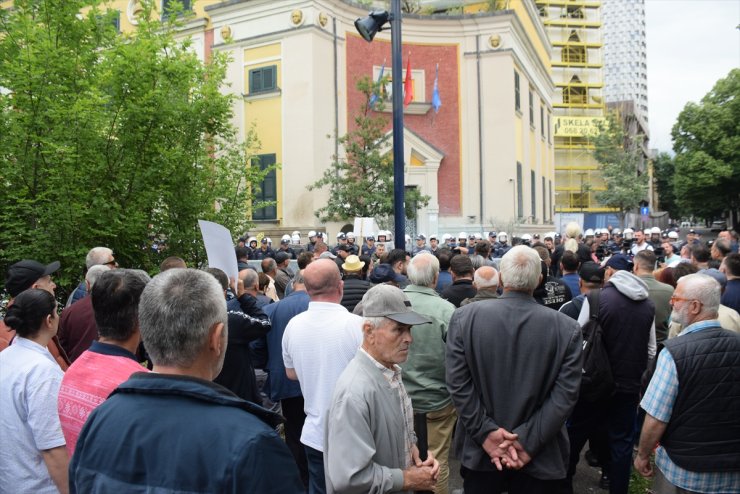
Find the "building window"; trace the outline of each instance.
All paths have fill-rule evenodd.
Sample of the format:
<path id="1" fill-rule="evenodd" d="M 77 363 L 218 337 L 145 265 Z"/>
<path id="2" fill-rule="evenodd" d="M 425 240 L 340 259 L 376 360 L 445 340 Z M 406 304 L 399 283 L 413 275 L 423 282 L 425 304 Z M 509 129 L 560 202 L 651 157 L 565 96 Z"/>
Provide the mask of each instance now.
<path id="1" fill-rule="evenodd" d="M 534 118 L 534 101 L 533 92 L 531 88 L 529 90 L 529 114 L 530 126 L 534 127 L 535 123 Z"/>
<path id="2" fill-rule="evenodd" d="M 169 16 L 174 0 L 162 0 L 162 18 L 166 18 Z M 182 6 L 184 11 L 188 11 L 192 9 L 191 0 L 179 0 L 179 2 Z"/>
<path id="3" fill-rule="evenodd" d="M 562 62 L 567 63 L 586 63 L 586 51 L 584 46 L 574 46 L 570 45 L 565 47 L 561 51 L 561 58 Z"/>
<path id="4" fill-rule="evenodd" d="M 552 144 L 551 131 L 551 115 L 548 109 L 547 120 L 547 129 L 548 143 Z"/>
<path id="5" fill-rule="evenodd" d="M 276 169 L 274 166 L 276 163 L 276 154 L 264 154 L 253 157 L 252 166 L 258 166 L 263 170 L 269 167 L 272 168 L 264 178 L 258 191 L 255 191 L 255 202 L 272 201 L 277 201 L 277 190 Z M 275 204 L 261 208 L 254 209 L 252 215 L 253 220 L 273 220 L 277 219 L 277 208 Z"/>
<path id="6" fill-rule="evenodd" d="M 568 86 L 563 89 L 563 103 L 570 104 L 587 104 L 587 88 L 581 85 L 581 80 L 575 75 L 570 79 L 570 84 L 575 84 L 572 86 Z M 581 86 L 576 86 L 577 84 Z"/>
<path id="7" fill-rule="evenodd" d="M 577 19 L 584 19 L 585 17 L 582 7 L 578 6 L 568 6 L 566 11 L 566 15 L 568 18 Z"/>
<path id="8" fill-rule="evenodd" d="M 542 196 L 542 210 L 543 214 L 542 216 L 543 222 L 546 222 L 548 218 L 547 209 L 546 181 L 544 175 L 542 178 L 541 176 Z"/>
<path id="9" fill-rule="evenodd" d="M 533 220 L 536 216 L 536 175 L 534 171 L 530 171 L 531 189 L 531 213 Z"/>
<path id="10" fill-rule="evenodd" d="M 519 75 L 517 71 L 514 71 L 515 94 L 515 110 L 517 111 L 521 111 L 520 104 L 520 79 Z"/>
<path id="11" fill-rule="evenodd" d="M 276 79 L 277 65 L 270 65 L 272 66 L 267 66 L 249 70 L 249 95 L 266 92 L 273 91 L 278 88 L 277 87 Z"/>
<path id="12" fill-rule="evenodd" d="M 549 196 L 550 205 L 552 205 L 554 200 L 552 186 L 552 180 L 548 180 L 548 187 L 549 191 L 548 198 Z"/>
<path id="13" fill-rule="evenodd" d="M 523 186 L 522 181 L 523 177 L 522 164 L 517 161 L 517 210 L 516 212 L 517 218 L 521 219 L 523 216 Z"/>
<path id="14" fill-rule="evenodd" d="M 545 124 L 544 117 L 544 102 L 540 100 L 540 119 L 541 135 L 544 140 L 545 136 L 545 127 L 544 122 Z"/>

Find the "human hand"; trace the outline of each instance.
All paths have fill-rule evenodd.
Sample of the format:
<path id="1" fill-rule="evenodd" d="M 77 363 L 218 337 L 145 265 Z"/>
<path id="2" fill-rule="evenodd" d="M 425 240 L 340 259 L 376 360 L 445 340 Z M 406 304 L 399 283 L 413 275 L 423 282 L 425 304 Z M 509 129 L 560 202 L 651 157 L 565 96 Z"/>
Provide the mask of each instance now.
<path id="1" fill-rule="evenodd" d="M 648 455 L 643 455 L 638 452 L 634 460 L 634 465 L 635 469 L 638 473 L 644 477 L 648 478 L 653 476 L 653 467 L 651 463 Z"/>
<path id="2" fill-rule="evenodd" d="M 515 450 L 517 454 L 518 458 L 515 460 L 511 459 L 511 455 L 510 455 L 502 460 L 507 468 L 517 470 L 522 468 L 526 465 L 531 461 L 531 457 L 524 449 L 520 442 L 516 441 L 512 446 Z"/>
<path id="3" fill-rule="evenodd" d="M 403 471 L 403 483 L 402 490 L 407 491 L 431 491 L 436 484 L 439 466 L 437 460 L 432 458 L 433 463 L 437 466 L 422 466 L 420 467 L 413 465 Z"/>
<path id="4" fill-rule="evenodd" d="M 495 464 L 498 470 L 502 471 L 504 466 L 510 462 L 515 464 L 518 460 L 518 452 L 514 445 L 519 436 L 502 428 L 498 429 L 490 432 L 487 437 L 482 446 L 491 459 L 491 462 Z"/>
<path id="5" fill-rule="evenodd" d="M 435 480 L 437 479 L 439 471 L 439 463 L 434 457 L 432 452 L 428 451 L 426 460 L 421 461 L 420 454 L 417 446 L 413 444 L 413 447 L 411 451 L 413 464 L 418 467 L 427 466 L 432 467 L 433 473 Z"/>

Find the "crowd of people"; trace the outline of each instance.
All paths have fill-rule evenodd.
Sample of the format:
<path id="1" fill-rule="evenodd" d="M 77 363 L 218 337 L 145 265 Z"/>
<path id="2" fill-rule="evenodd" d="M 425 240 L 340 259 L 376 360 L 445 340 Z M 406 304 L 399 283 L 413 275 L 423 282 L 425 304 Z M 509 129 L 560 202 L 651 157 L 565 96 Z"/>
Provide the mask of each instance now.
<path id="1" fill-rule="evenodd" d="M 60 309 L 53 277 L 61 264 L 23 260 L 9 266 L 4 286 L 11 297 L 0 331 L 0 492 L 191 492 L 324 493 L 449 492 L 450 456 L 459 460 L 465 493 L 570 494 L 583 448 L 588 463 L 601 469 L 600 487 L 614 494 L 627 494 L 632 470 L 654 479 L 654 493 L 740 493 L 740 258 L 737 235 L 726 230 L 708 244 L 692 229 L 682 242 L 674 231 L 620 229 L 585 230 L 573 222 L 560 233 L 513 236 L 504 233 L 414 236 L 403 249 L 392 248 L 390 231 L 358 237 L 351 232 L 338 234 L 330 247 L 326 233 L 311 230 L 304 245 L 299 232 L 283 236 L 274 250 L 269 237 L 241 237 L 234 249 L 239 272 L 233 280 L 218 268 L 193 269 L 177 256 L 165 259 L 154 277 L 141 270 L 118 267 L 112 249 L 95 246 L 85 258 L 86 275 Z M 593 362 L 609 375 L 591 374 L 583 350 L 595 341 L 603 351 Z"/>

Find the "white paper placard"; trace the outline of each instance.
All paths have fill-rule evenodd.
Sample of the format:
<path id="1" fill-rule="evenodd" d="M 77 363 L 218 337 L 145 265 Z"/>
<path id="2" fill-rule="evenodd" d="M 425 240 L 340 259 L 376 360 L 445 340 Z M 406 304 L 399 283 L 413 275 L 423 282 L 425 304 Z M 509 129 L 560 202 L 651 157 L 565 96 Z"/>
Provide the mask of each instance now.
<path id="1" fill-rule="evenodd" d="M 238 276 L 238 269 L 233 240 L 230 231 L 222 225 L 208 221 L 198 220 L 202 235 L 207 255 L 209 267 L 220 269 L 225 272 L 228 277 L 236 280 Z"/>

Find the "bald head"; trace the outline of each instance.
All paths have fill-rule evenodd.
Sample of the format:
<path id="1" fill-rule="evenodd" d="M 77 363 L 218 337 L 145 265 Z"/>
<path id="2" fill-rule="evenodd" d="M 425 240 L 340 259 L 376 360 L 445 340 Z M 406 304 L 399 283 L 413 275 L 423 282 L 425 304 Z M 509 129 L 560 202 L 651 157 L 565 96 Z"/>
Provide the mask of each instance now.
<path id="1" fill-rule="evenodd" d="M 338 303 L 342 300 L 343 285 L 337 264 L 333 261 L 329 259 L 318 259 L 307 266 L 303 274 L 306 290 L 313 301 L 324 301 Z"/>
<path id="2" fill-rule="evenodd" d="M 498 286 L 498 271 L 491 266 L 482 266 L 475 271 L 474 278 L 474 285 L 478 290 L 487 289 L 496 289 Z"/>

